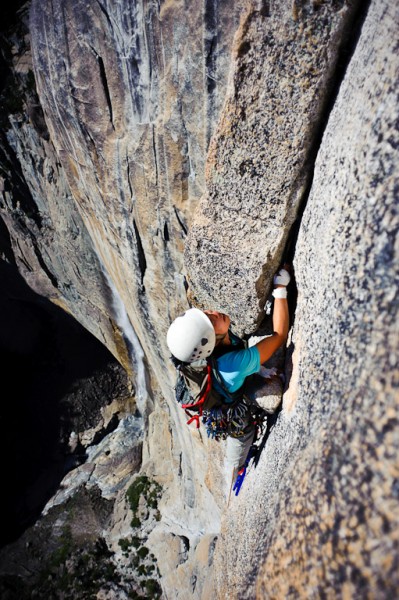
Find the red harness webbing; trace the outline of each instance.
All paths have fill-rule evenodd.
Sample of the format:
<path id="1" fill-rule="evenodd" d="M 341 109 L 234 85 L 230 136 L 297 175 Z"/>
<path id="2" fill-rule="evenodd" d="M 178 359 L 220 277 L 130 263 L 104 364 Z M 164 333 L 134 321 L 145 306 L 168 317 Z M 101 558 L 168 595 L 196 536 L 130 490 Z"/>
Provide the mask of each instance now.
<path id="1" fill-rule="evenodd" d="M 203 405 L 211 389 L 212 384 L 211 381 L 211 366 L 209 363 L 207 366 L 207 382 L 206 387 L 203 393 L 198 401 L 194 404 L 183 404 L 182 407 L 190 418 L 187 422 L 187 425 L 189 425 L 194 421 L 196 421 L 196 428 L 198 429 L 200 426 L 200 419 L 203 413 Z M 189 408 L 190 409 L 199 407 L 199 412 L 193 415 L 189 412 Z"/>

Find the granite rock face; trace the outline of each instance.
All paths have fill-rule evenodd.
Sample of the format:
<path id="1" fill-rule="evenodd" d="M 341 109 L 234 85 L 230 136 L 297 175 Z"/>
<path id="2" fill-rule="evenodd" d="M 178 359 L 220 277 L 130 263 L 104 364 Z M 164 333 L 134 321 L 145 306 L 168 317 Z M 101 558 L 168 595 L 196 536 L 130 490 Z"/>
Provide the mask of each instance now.
<path id="1" fill-rule="evenodd" d="M 102 328 L 104 342 L 128 369 L 128 357 L 134 365 L 136 394 L 140 411 L 146 415 L 164 398 L 171 403 L 175 373 L 168 360 L 165 338 L 170 321 L 187 306 L 182 259 L 185 238 L 194 210 L 203 191 L 205 156 L 224 97 L 233 35 L 238 25 L 242 2 L 216 2 L 190 3 L 179 1 L 159 4 L 151 2 L 37 2 L 33 0 L 31 8 L 30 28 L 36 84 L 49 134 L 61 164 L 79 215 L 87 231 L 98 262 L 97 276 L 85 279 L 88 306 L 102 281 L 109 293 L 105 313 L 99 320 L 107 322 Z M 196 468 L 196 457 L 204 452 L 206 441 L 191 434 L 175 406 L 162 408 L 170 411 L 174 450 L 170 470 L 169 494 L 183 505 L 178 521 L 190 528 L 192 521 L 205 530 L 216 527 L 217 519 L 202 511 L 199 520 L 193 516 L 193 507 L 205 495 L 213 508 L 213 516 L 220 511 L 204 482 L 208 468 L 206 463 Z M 168 463 L 169 450 L 162 453 L 163 463 L 154 470 L 163 471 Z M 174 512 L 174 500 L 164 516 Z M 84 314 L 76 317 L 85 324 Z M 161 415 L 154 423 L 164 423 Z M 110 318 L 114 331 L 108 328 Z M 128 337 L 128 348 L 122 343 Z"/>
<path id="2" fill-rule="evenodd" d="M 143 525 L 147 542 L 157 561 L 165 598 L 245 598 L 394 597 L 399 589 L 397 429 L 398 344 L 397 147 L 397 8 L 387 2 L 302 1 L 286 2 L 112 2 L 32 0 L 30 27 L 13 38 L 8 103 L 9 120 L 1 125 L 1 258 L 17 265 L 32 288 L 68 310 L 113 353 L 133 377 L 146 438 L 141 439 L 129 415 L 97 445 L 95 426 L 76 437 L 89 451 L 88 461 L 67 476 L 64 489 L 49 503 L 43 526 L 59 518 L 62 530 L 69 505 L 86 506 L 95 536 L 108 546 L 103 572 L 111 562 L 123 574 L 129 567 L 118 541 L 129 548 L 134 536 L 125 492 L 138 469 L 163 487 L 159 518 Z M 164 340 L 169 323 L 187 304 L 184 275 L 187 270 L 191 302 L 231 313 L 237 333 L 256 330 L 274 272 L 289 244 L 296 275 L 289 295 L 297 298 L 287 355 L 284 399 L 258 463 L 248 474 L 241 492 L 225 512 L 223 446 L 204 438 L 202 431 L 186 428 L 184 413 L 173 401 L 173 377 Z M 103 597 L 126 596 L 127 588 L 105 588 Z M 280 380 L 270 393 L 273 411 L 280 401 Z M 92 516 L 93 501 L 105 512 L 99 521 Z M 103 414 L 99 426 L 106 430 L 110 415 Z M 63 540 L 55 531 L 54 552 Z M 15 104 L 15 88 L 24 100 Z"/>
<path id="3" fill-rule="evenodd" d="M 156 410 L 147 421 L 154 438 L 145 441 L 145 448 L 155 452 L 151 457 L 144 451 L 145 469 L 168 481 L 168 502 L 163 510 L 166 529 L 189 531 L 190 538 L 199 541 L 199 531 L 215 531 L 219 528 L 218 485 L 220 470 L 209 459 L 196 466 L 197 457 L 207 453 L 207 440 L 185 426 L 185 419 L 171 402 L 174 372 L 169 365 L 164 336 L 171 319 L 187 306 L 183 270 L 183 245 L 194 209 L 203 191 L 204 165 L 208 145 L 223 102 L 233 35 L 238 25 L 242 3 L 205 1 L 201 3 L 182 2 L 34 2 L 23 7 L 16 30 L 10 34 L 7 52 L 7 85 L 1 89 L 3 113 L 1 147 L 1 256 L 17 266 L 32 288 L 69 312 L 117 357 L 133 379 L 139 409 L 145 417 L 156 404 Z M 69 479 L 71 490 L 90 468 L 81 471 Z"/>
<path id="4" fill-rule="evenodd" d="M 115 291 L 124 307 L 150 367 L 158 373 L 157 380 L 166 395 L 170 390 L 169 374 L 163 359 L 166 353 L 165 334 L 170 319 L 187 306 L 182 269 L 183 246 L 192 213 L 203 190 L 204 161 L 210 137 L 223 99 L 231 39 L 237 26 L 241 4 L 224 2 L 185 3 L 181 1 L 162 3 L 144 2 L 93 2 L 65 0 L 59 3 L 34 1 L 31 8 L 31 35 L 36 83 L 49 132 L 76 204 L 77 211 L 82 218 L 110 287 Z M 114 342 L 106 337 L 107 346 L 115 346 Z M 88 288 L 87 303 L 92 292 Z"/>
<path id="5" fill-rule="evenodd" d="M 108 292 L 92 242 L 76 207 L 62 167 L 49 134 L 35 86 L 29 32 L 29 9 L 25 4 L 18 16 L 18 24 L 8 39 L 8 50 L 3 49 L 2 67 L 6 66 L 1 93 L 2 114 L 1 119 L 0 156 L 1 171 L 0 186 L 1 193 L 0 215 L 5 226 L 1 238 L 1 257 L 16 265 L 30 287 L 72 314 L 101 341 L 109 340 L 108 347 L 116 356 L 113 327 L 107 314 Z M 86 296 L 88 287 L 93 280 L 97 286 L 90 286 L 90 302 Z"/>
<path id="6" fill-rule="evenodd" d="M 399 592 L 398 541 L 399 506 L 398 469 L 399 334 L 397 317 L 398 301 L 398 179 L 397 76 L 399 65 L 394 33 L 399 26 L 398 9 L 387 2 L 372 2 L 354 53 L 341 86 L 317 156 L 313 183 L 301 224 L 294 261 L 298 300 L 289 348 L 292 368 L 283 400 L 283 408 L 256 469 L 251 472 L 244 490 L 224 520 L 215 555 L 216 586 L 219 598 L 360 598 L 392 598 Z M 231 575 L 227 579 L 220 576 L 222 566 Z"/>
<path id="7" fill-rule="evenodd" d="M 221 310 L 231 316 L 238 334 L 253 332 L 264 315 L 262 309 L 269 291 L 273 274 L 279 266 L 290 231 L 311 178 L 315 147 L 318 142 L 326 107 L 333 92 L 341 50 L 347 39 L 359 2 L 297 2 L 286 1 L 277 3 L 251 3 L 235 36 L 231 72 L 223 112 L 210 147 L 206 168 L 206 190 L 193 220 L 185 250 L 185 264 L 188 272 L 192 301 L 201 307 Z"/>

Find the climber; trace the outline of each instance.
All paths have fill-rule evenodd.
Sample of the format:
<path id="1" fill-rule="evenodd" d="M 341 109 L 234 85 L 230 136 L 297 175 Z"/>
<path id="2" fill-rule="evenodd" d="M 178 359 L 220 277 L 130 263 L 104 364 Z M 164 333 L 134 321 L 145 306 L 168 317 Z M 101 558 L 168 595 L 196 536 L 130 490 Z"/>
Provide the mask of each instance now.
<path id="1" fill-rule="evenodd" d="M 286 287 L 291 279 L 287 269 L 283 268 L 273 277 L 274 286 L 273 333 L 250 348 L 245 348 L 241 340 L 230 331 L 230 317 L 220 312 L 209 310 L 201 311 L 194 307 L 173 321 L 169 328 L 167 336 L 167 344 L 174 358 L 175 366 L 192 364 L 202 360 L 216 358 L 217 370 L 222 381 L 212 376 L 212 386 L 222 393 L 225 389 L 230 393 L 242 390 L 246 377 L 259 372 L 262 364 L 267 361 L 286 340 L 289 326 L 289 316 Z M 249 417 L 237 436 L 229 435 L 227 439 L 226 462 L 233 470 L 233 477 L 244 463 L 254 439 L 255 430 Z"/>

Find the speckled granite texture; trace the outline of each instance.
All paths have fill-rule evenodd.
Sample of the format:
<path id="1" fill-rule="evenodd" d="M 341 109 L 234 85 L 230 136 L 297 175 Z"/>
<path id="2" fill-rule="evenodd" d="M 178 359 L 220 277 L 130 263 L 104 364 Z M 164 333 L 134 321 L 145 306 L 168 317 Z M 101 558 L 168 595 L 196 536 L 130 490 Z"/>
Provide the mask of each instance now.
<path id="1" fill-rule="evenodd" d="M 399 24 L 398 8 L 388 2 L 374 1 L 371 6 L 329 120 L 317 158 L 312 189 L 303 217 L 294 263 L 299 296 L 289 353 L 292 358 L 292 372 L 284 398 L 282 411 L 268 441 L 257 469 L 250 472 L 245 487 L 224 520 L 215 555 L 215 584 L 219 598 L 327 599 L 391 599 L 399 596 L 399 439 L 398 426 L 399 382 L 398 359 L 399 334 L 397 317 L 399 272 L 398 219 L 398 114 L 397 79 L 399 61 L 395 39 Z"/>
<path id="2" fill-rule="evenodd" d="M 221 310 L 231 316 L 237 333 L 252 333 L 263 316 L 262 310 L 274 274 L 280 263 L 286 240 L 311 176 L 315 145 L 319 138 L 326 104 L 329 100 L 336 76 L 341 48 L 347 38 L 359 2 L 314 2 L 285 0 L 280 2 L 250 2 L 235 37 L 232 66 L 225 104 L 209 150 L 206 169 L 206 190 L 196 211 L 185 247 L 185 261 L 193 301 L 201 307 Z"/>

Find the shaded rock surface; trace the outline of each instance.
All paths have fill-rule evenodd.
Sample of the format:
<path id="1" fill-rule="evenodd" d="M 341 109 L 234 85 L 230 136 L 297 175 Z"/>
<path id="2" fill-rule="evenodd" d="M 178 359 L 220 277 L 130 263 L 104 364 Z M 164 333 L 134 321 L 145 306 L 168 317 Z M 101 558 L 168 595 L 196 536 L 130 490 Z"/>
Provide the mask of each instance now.
<path id="1" fill-rule="evenodd" d="M 71 597 L 82 598 L 93 597 L 101 588 L 115 590 L 120 579 L 111 560 L 112 555 L 107 546 L 102 535 L 103 530 L 109 526 L 113 503 L 103 499 L 98 489 L 88 492 L 83 489 L 63 506 L 52 510 L 50 514 L 24 533 L 20 544 L 8 547 L 7 555 L 2 557 L 2 569 L 7 571 L 7 575 L 0 578 L 0 596 L 6 600 L 52 597 L 51 598 Z"/>
<path id="2" fill-rule="evenodd" d="M 1 545 L 14 539 L 39 516 L 46 503 L 57 488 L 66 473 L 85 460 L 86 452 L 85 447 L 102 437 L 119 422 L 118 415 L 133 409 L 126 373 L 109 352 L 71 317 L 46 299 L 35 294 L 12 266 L 0 260 L 1 295 L 0 300 L 0 358 L 4 393 L 1 408 L 2 433 L 1 438 L 1 463 L 8 490 L 3 499 L 7 517 L 1 529 Z M 110 415 L 105 422 L 100 411 L 119 397 L 121 406 L 108 408 Z M 79 433 L 91 428 L 95 429 L 97 438 L 79 440 Z"/>

